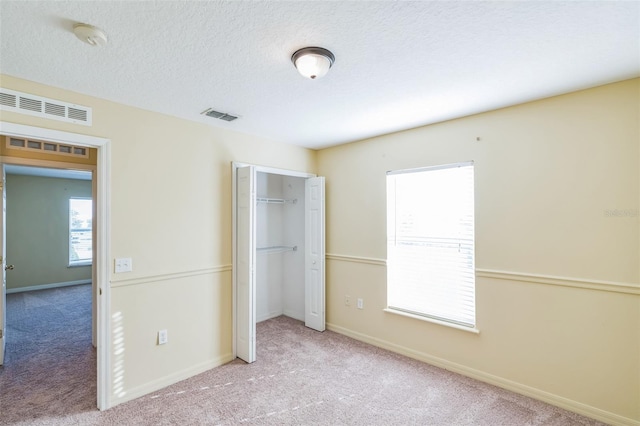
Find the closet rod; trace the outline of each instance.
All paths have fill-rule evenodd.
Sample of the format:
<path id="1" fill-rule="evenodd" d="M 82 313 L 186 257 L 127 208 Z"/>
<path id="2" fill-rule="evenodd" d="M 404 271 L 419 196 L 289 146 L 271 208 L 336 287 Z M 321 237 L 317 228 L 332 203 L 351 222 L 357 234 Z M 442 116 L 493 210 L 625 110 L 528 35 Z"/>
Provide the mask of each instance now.
<path id="1" fill-rule="evenodd" d="M 271 246 L 267 247 L 259 247 L 255 250 L 260 251 L 297 251 L 297 246 Z"/>
<path id="2" fill-rule="evenodd" d="M 277 204 L 284 204 L 286 203 L 295 204 L 297 203 L 297 199 L 289 199 L 271 198 L 267 198 L 261 197 L 256 199 L 258 203 Z"/>

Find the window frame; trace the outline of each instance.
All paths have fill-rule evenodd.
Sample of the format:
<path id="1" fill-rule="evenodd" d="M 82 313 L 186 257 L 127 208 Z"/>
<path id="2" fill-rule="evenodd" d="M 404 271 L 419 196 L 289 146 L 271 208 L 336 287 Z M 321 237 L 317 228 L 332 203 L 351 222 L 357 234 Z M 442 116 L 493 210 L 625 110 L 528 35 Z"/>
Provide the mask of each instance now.
<path id="1" fill-rule="evenodd" d="M 387 305 L 384 311 L 390 313 L 446 326 L 475 333 L 479 333 L 477 325 L 476 281 L 475 272 L 475 166 L 473 161 L 461 162 L 409 169 L 394 170 L 386 172 L 387 198 L 386 202 L 387 214 L 386 234 L 387 240 L 387 286 L 386 291 Z M 396 198 L 391 199 L 392 195 L 397 197 L 396 188 L 390 188 L 391 183 L 397 184 L 396 180 L 389 177 L 405 174 L 413 174 L 462 167 L 471 167 L 470 187 L 471 199 L 464 202 L 470 203 L 471 215 L 471 225 L 466 225 L 470 230 L 471 243 L 470 247 L 470 265 L 460 269 L 458 272 L 466 272 L 470 278 L 465 281 L 465 289 L 470 292 L 472 304 L 472 313 L 469 317 L 470 321 L 461 321 L 455 318 L 440 315 L 436 315 L 427 308 L 419 311 L 402 306 L 393 306 L 403 304 L 399 303 L 389 304 L 391 288 L 394 284 L 392 280 L 399 262 L 394 263 L 393 256 L 389 254 L 392 247 L 391 237 L 398 239 L 396 230 L 399 225 L 397 212 L 398 202 Z M 463 302 L 456 302 L 461 306 Z M 466 186 L 470 182 L 465 182 Z"/>

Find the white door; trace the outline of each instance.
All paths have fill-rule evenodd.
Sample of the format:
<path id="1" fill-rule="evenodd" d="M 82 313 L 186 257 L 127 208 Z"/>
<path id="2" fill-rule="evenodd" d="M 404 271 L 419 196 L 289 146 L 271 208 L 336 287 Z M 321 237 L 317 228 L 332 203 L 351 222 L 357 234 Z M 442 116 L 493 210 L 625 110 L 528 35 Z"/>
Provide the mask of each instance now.
<path id="1" fill-rule="evenodd" d="M 324 177 L 306 178 L 305 185 L 305 244 L 306 248 L 305 259 L 305 326 L 320 331 L 325 331 L 325 242 L 324 238 L 325 216 Z"/>
<path id="2" fill-rule="evenodd" d="M 237 189 L 236 200 L 237 206 L 236 213 L 237 217 L 236 228 L 236 263 L 237 267 L 236 276 L 236 353 L 238 357 L 249 363 L 256 361 L 256 290 L 255 269 L 256 227 L 255 210 L 256 196 L 255 192 L 256 172 L 254 166 L 237 168 Z"/>
<path id="3" fill-rule="evenodd" d="M 0 242 L 1 246 L 0 251 L 0 268 L 2 275 L 2 288 L 0 300 L 0 365 L 4 365 L 4 357 L 6 342 L 6 272 L 5 268 L 6 262 L 6 194 L 6 177 L 3 163 L 0 167 L 1 180 L 0 191 L 2 194 L 2 219 L 0 227 Z"/>

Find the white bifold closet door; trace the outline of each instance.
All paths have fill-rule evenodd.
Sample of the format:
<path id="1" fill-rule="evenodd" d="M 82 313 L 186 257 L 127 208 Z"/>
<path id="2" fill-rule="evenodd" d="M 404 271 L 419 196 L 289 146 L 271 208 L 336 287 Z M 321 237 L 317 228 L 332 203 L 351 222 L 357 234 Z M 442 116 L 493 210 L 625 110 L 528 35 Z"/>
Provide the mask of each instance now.
<path id="1" fill-rule="evenodd" d="M 236 186 L 236 340 L 236 356 L 249 363 L 256 361 L 256 252 L 256 190 L 257 172 L 255 166 L 237 167 Z M 319 331 L 325 331 L 325 238 L 324 177 L 305 178 L 305 322 L 306 326 Z"/>
<path id="2" fill-rule="evenodd" d="M 306 178 L 305 185 L 305 241 L 306 245 L 305 260 L 305 326 L 320 331 L 325 331 L 325 254 L 324 227 L 325 223 L 324 212 L 324 177 Z"/>
<path id="3" fill-rule="evenodd" d="M 237 266 L 236 277 L 236 352 L 238 357 L 249 363 L 254 362 L 256 358 L 256 338 L 255 325 L 256 311 L 255 307 L 256 297 L 255 263 L 256 245 L 256 208 L 255 199 L 256 171 L 254 166 L 248 166 L 237 169 L 237 186 L 236 211 L 237 219 L 236 262 Z"/>

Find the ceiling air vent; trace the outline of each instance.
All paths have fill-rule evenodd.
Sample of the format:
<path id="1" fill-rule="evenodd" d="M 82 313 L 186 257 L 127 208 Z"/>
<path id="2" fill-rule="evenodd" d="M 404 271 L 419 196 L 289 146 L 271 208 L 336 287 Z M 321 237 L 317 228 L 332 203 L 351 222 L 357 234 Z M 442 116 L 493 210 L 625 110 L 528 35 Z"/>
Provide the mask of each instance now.
<path id="1" fill-rule="evenodd" d="M 34 95 L 2 88 L 0 88 L 0 109 L 8 111 L 30 115 L 78 124 L 92 126 L 92 108 Z"/>
<path id="2" fill-rule="evenodd" d="M 202 114 L 210 117 L 215 118 L 229 122 L 236 120 L 239 117 L 228 114 L 216 111 L 211 108 L 208 108 L 208 109 L 202 112 Z"/>

